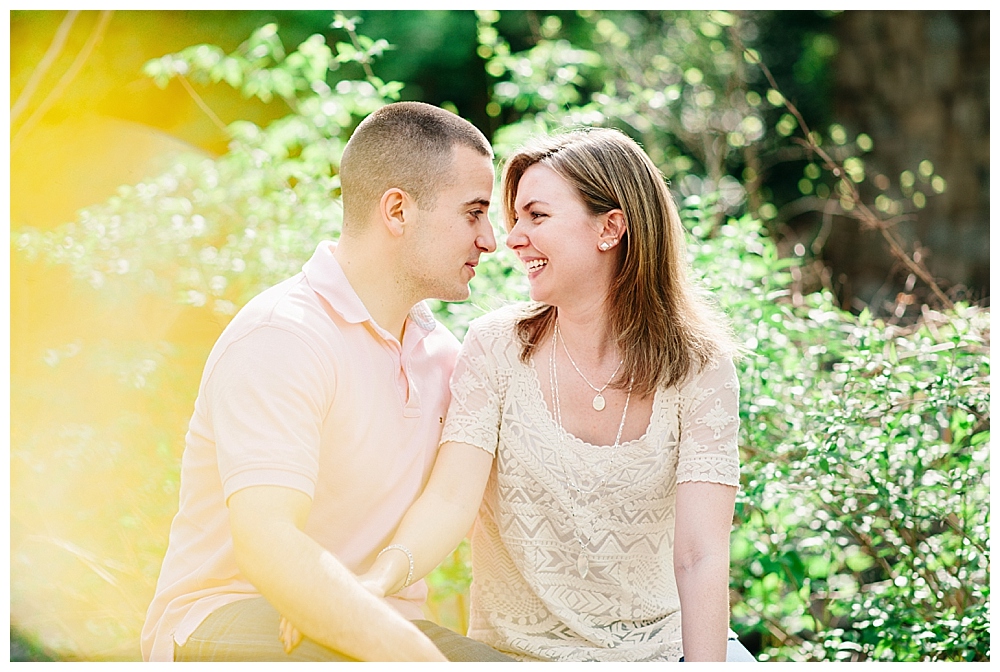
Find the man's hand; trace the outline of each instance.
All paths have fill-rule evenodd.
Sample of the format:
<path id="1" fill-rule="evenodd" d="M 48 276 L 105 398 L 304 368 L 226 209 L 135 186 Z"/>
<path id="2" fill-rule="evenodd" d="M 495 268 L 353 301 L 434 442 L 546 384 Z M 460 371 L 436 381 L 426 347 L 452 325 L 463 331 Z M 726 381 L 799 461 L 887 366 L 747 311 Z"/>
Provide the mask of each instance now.
<path id="1" fill-rule="evenodd" d="M 369 572 L 358 576 L 358 580 L 361 586 L 374 596 L 381 599 L 385 597 L 385 591 L 380 581 L 373 576 L 371 576 Z"/>
<path id="2" fill-rule="evenodd" d="M 440 449 L 427 487 L 405 516 L 393 541 L 408 547 L 417 559 L 414 577 L 418 579 L 434 568 L 441 559 L 457 545 L 472 524 L 480 504 L 493 462 L 493 456 L 477 447 L 460 443 L 448 442 Z M 409 565 L 407 557 L 401 553 L 383 553 L 367 572 L 356 577 L 341 566 L 342 571 L 351 577 L 351 589 L 371 599 L 380 598 L 400 588 L 408 573 Z M 303 633 L 328 646 L 313 634 L 310 626 L 276 598 L 272 602 L 282 615 L 278 636 L 288 654 L 302 641 Z M 304 511 L 293 507 L 291 513 L 297 528 L 301 528 L 308 512 L 309 501 L 305 495 L 281 488 L 274 489 L 302 495 Z M 267 516 L 269 511 L 257 509 L 244 520 L 249 532 L 260 533 L 261 516 Z M 287 572 L 292 569 L 281 565 L 290 553 L 280 544 L 271 543 L 268 548 L 283 549 L 276 570 Z M 241 490 L 230 498 L 231 512 L 235 512 Z M 338 604 L 343 598 L 332 597 L 329 604 Z M 385 632 L 378 634 L 381 641 L 388 639 Z M 262 587 L 257 586 L 266 597 L 271 598 Z M 402 658 L 402 660 L 424 660 L 424 658 Z M 376 603 L 391 611 L 381 600 Z M 372 637 L 374 631 L 362 634 Z M 257 583 L 247 571 L 252 582 Z M 419 630 L 407 622 L 419 634 Z M 345 650 L 348 655 L 358 656 Z"/>
<path id="3" fill-rule="evenodd" d="M 229 498 L 230 521 L 237 563 L 242 573 L 295 628 L 321 645 L 359 660 L 390 661 L 446 661 L 445 657 L 419 629 L 359 584 L 357 578 L 330 553 L 302 531 L 311 507 L 311 498 L 297 490 L 276 486 L 253 486 L 238 491 Z"/>
<path id="4" fill-rule="evenodd" d="M 279 640 L 283 643 L 283 647 L 286 654 L 291 654 L 294 649 L 302 640 L 302 634 L 282 615 L 279 622 Z"/>
<path id="5" fill-rule="evenodd" d="M 279 623 L 279 640 L 282 641 L 286 655 L 291 653 L 301 642 L 303 637 L 300 631 L 285 617 L 281 616 Z M 384 592 L 375 578 L 370 576 L 366 573 L 359 576 L 358 580 L 361 585 L 373 595 L 378 598 L 384 597 Z"/>

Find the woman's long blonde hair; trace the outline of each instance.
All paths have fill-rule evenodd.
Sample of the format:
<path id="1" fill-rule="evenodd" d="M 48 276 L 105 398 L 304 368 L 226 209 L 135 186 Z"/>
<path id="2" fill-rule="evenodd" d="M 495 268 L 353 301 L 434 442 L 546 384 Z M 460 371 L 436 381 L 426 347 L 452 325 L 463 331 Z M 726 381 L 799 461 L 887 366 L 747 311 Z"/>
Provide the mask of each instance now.
<path id="1" fill-rule="evenodd" d="M 613 254 L 617 254 L 618 269 L 608 292 L 610 334 L 625 362 L 612 386 L 621 389 L 630 387 L 639 395 L 652 394 L 658 387 L 674 385 L 720 356 L 736 354 L 726 318 L 695 291 L 688 279 L 685 232 L 663 176 L 639 145 L 617 129 L 589 128 L 538 138 L 509 158 L 504 169 L 501 189 L 504 214 L 508 232 L 514 225 L 517 185 L 527 169 L 534 164 L 546 165 L 577 189 L 591 213 L 597 216 L 619 208 L 624 214 L 626 230 Z M 526 363 L 555 322 L 555 307 L 538 303 L 517 323 L 516 330 L 522 345 L 521 358 Z"/>

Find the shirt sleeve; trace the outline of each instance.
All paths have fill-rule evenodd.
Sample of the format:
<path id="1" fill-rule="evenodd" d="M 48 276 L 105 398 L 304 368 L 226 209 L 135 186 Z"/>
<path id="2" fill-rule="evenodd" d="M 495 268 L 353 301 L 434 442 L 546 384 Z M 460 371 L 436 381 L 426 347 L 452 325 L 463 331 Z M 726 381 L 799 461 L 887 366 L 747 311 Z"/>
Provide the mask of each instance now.
<path id="1" fill-rule="evenodd" d="M 489 351 L 486 341 L 474 323 L 470 328 L 462 345 L 450 383 L 451 400 L 441 439 L 441 444 L 451 441 L 465 443 L 482 449 L 495 456 L 499 438 L 502 398 L 497 380 L 495 359 Z"/>
<path id="2" fill-rule="evenodd" d="M 680 437 L 677 482 L 700 481 L 739 486 L 740 471 L 738 449 L 739 411 L 739 384 L 732 358 L 726 357 L 705 367 L 684 389 L 679 421 Z"/>
<path id="3" fill-rule="evenodd" d="M 279 327 L 264 326 L 256 329 L 229 346 L 216 363 L 205 389 L 214 432 L 220 477 L 226 499 L 242 488 L 258 485 L 279 485 L 299 490 L 313 498 L 319 466 L 319 456 L 323 421 L 332 402 L 335 381 L 331 362 L 323 361 L 299 335 Z"/>

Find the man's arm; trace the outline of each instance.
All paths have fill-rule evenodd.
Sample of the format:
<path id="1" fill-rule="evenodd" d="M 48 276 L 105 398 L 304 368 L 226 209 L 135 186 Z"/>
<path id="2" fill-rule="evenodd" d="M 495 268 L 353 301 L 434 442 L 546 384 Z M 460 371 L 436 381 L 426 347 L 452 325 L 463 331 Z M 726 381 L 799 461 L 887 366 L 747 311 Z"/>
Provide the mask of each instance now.
<path id="1" fill-rule="evenodd" d="M 444 657 L 427 637 L 401 615 L 363 588 L 352 573 L 331 554 L 302 531 L 311 506 L 311 499 L 300 491 L 278 486 L 255 486 L 238 490 L 228 500 L 235 555 L 240 570 L 271 604 L 310 638 L 327 647 L 360 660 L 377 661 L 446 661 Z"/>
<path id="2" fill-rule="evenodd" d="M 734 512 L 736 487 L 708 482 L 682 482 L 677 485 L 674 548 L 675 579 L 681 603 L 683 648 L 685 661 L 726 661 L 729 614 L 728 586 L 729 582 L 729 540 Z"/>

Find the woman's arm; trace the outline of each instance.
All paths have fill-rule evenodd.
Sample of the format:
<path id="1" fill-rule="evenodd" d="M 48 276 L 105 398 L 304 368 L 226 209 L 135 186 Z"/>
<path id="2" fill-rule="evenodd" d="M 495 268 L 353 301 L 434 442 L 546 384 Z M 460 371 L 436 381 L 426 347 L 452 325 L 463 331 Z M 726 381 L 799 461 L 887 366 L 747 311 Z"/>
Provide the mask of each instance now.
<path id="1" fill-rule="evenodd" d="M 436 567 L 459 543 L 471 528 L 480 505 L 493 462 L 493 456 L 481 449 L 465 443 L 447 442 L 440 448 L 428 483 L 420 497 L 409 508 L 390 544 L 405 546 L 413 555 L 414 565 L 411 583 L 417 581 Z M 368 571 L 358 577 L 368 589 L 377 595 L 390 595 L 403 588 L 409 569 L 409 559 L 402 551 L 391 550 L 382 554 Z"/>
<path id="2" fill-rule="evenodd" d="M 725 661 L 729 620 L 729 538 L 734 512 L 736 487 L 716 483 L 687 481 L 677 485 L 674 543 L 674 562 L 676 582 L 681 603 L 684 661 Z"/>
<path id="3" fill-rule="evenodd" d="M 413 574 L 409 583 L 417 581 L 437 566 L 458 544 L 470 529 L 480 505 L 492 465 L 493 456 L 481 449 L 464 443 L 448 442 L 440 448 L 428 483 L 420 497 L 411 505 L 390 543 L 404 546 L 411 552 L 414 561 Z M 409 557 L 403 551 L 391 550 L 382 554 L 367 572 L 357 577 L 362 586 L 377 597 L 390 595 L 402 589 L 410 570 Z M 290 653 L 301 641 L 302 635 L 292 621 L 283 615 L 279 624 L 279 638 L 283 642 L 286 653 Z"/>

